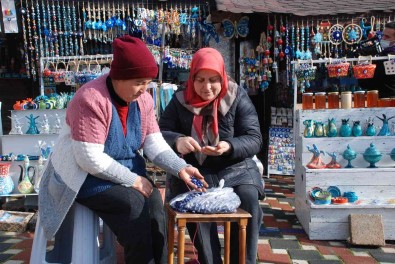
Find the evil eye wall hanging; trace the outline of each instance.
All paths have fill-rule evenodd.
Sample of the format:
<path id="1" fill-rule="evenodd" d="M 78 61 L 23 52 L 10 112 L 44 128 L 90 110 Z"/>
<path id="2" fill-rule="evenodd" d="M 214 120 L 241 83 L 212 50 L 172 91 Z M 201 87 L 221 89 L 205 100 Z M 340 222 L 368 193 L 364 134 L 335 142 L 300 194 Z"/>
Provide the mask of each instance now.
<path id="1" fill-rule="evenodd" d="M 222 24 L 224 28 L 224 36 L 229 39 L 233 38 L 234 37 L 238 38 L 238 36 L 245 37 L 248 35 L 249 31 L 248 25 L 249 21 L 249 19 L 246 15 L 239 20 L 239 22 L 232 22 L 231 20 L 227 19 L 222 20 Z"/>
<path id="2" fill-rule="evenodd" d="M 360 26 L 356 24 L 352 23 L 344 27 L 343 32 L 343 41 L 348 44 L 350 45 L 358 43 L 362 38 L 362 30 Z"/>
<path id="3" fill-rule="evenodd" d="M 344 28 L 342 25 L 338 24 L 334 24 L 329 30 L 329 41 L 334 45 L 340 45 L 343 40 L 343 32 Z"/>

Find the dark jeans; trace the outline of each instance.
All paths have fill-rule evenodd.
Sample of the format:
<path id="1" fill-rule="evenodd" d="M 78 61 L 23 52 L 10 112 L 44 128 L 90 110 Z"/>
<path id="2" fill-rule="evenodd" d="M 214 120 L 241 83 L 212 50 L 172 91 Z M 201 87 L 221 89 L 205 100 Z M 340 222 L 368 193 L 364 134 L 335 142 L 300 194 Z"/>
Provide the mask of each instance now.
<path id="1" fill-rule="evenodd" d="M 161 195 L 156 187 L 150 197 L 146 198 L 139 192 L 132 187 L 128 188 L 120 185 L 115 185 L 109 189 L 91 197 L 76 200 L 78 202 L 94 211 L 110 228 L 117 238 L 119 243 L 124 247 L 125 258 L 125 262 L 129 264 L 160 264 L 167 263 L 167 240 L 166 220 Z"/>
<path id="2" fill-rule="evenodd" d="M 233 187 L 236 194 L 240 197 L 241 203 L 240 208 L 248 212 L 252 215 L 248 222 L 247 228 L 246 245 L 246 264 L 256 264 L 259 231 L 262 221 L 263 215 L 258 199 L 259 195 L 257 188 L 252 185 L 240 185 Z M 194 244 L 198 251 L 198 259 L 201 264 L 218 264 L 222 263 L 221 254 L 221 247 L 218 235 L 216 223 L 201 223 L 197 224 L 191 223 L 186 225 L 192 241 L 195 236 Z M 230 264 L 237 264 L 239 259 L 238 240 L 238 223 L 231 223 Z M 172 194 L 176 195 L 177 188 L 180 194 L 188 190 L 182 190 L 184 184 L 173 184 Z M 198 226 L 197 234 L 196 231 L 196 226 Z"/>

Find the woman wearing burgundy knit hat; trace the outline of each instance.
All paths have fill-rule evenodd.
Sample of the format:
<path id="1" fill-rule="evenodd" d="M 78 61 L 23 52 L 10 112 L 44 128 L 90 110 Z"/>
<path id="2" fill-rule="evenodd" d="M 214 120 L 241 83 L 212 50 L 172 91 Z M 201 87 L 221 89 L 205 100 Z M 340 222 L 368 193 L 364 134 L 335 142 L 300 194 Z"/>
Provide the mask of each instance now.
<path id="1" fill-rule="evenodd" d="M 166 227 L 163 205 L 159 191 L 147 176 L 145 160 L 139 153 L 138 149 L 143 149 L 144 153 L 153 163 L 179 178 L 194 189 L 199 189 L 191 181 L 191 175 L 203 180 L 203 178 L 197 169 L 189 165 L 172 150 L 161 135 L 154 113 L 152 97 L 146 91 L 148 84 L 157 76 L 158 68 L 152 55 L 146 46 L 140 39 L 128 36 L 113 40 L 113 60 L 109 73 L 82 86 L 77 92 L 68 106 L 66 114 L 66 123 L 57 140 L 40 184 L 39 207 L 39 220 L 48 239 L 52 238 L 58 231 L 71 206 L 75 201 L 93 210 L 111 229 L 124 249 L 126 263 L 141 264 L 153 263 L 160 264 L 167 263 Z"/>
<path id="2" fill-rule="evenodd" d="M 252 159 L 260 150 L 262 146 L 262 140 L 257 113 L 246 92 L 227 76 L 222 55 L 213 48 L 203 48 L 196 52 L 192 59 L 189 78 L 185 89 L 177 91 L 161 116 L 159 123 L 160 128 L 164 137 L 170 146 L 183 156 L 186 161 L 200 170 L 210 187 L 217 187 L 221 179 L 225 179 L 225 186 L 233 188 L 240 198 L 241 202 L 240 207 L 249 212 L 252 216 L 247 225 L 246 263 L 256 264 L 258 236 L 263 214 L 258 201 L 264 194 L 262 179 L 256 163 Z M 221 246 L 218 237 L 216 223 L 200 223 L 196 229 L 196 224 L 189 223 L 187 227 L 198 251 L 198 259 L 200 264 L 217 264 L 222 263 L 220 250 Z M 231 263 L 238 263 L 238 228 L 237 223 L 232 223 L 231 230 L 231 240 L 230 259 Z M 188 190 L 186 184 L 173 175 L 169 179 L 171 196 L 175 196 Z"/>

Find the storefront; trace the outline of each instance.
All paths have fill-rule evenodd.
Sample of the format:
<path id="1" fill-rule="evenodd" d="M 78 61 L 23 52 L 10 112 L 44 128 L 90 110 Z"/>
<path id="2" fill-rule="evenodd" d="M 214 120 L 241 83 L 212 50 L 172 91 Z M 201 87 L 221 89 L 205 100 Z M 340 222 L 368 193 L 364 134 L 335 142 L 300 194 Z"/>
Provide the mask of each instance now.
<path id="1" fill-rule="evenodd" d="M 295 175 L 297 184 L 297 213 L 306 230 L 312 225 L 304 214 L 319 206 L 307 195 L 316 186 L 324 191 L 331 186 L 340 185 L 340 181 L 306 182 L 308 172 L 322 176 L 337 171 L 326 169 L 306 169 L 308 145 L 316 144 L 320 150 L 339 156 L 337 160 L 342 167 L 347 166 L 343 152 L 350 143 L 357 152 L 356 162 L 363 175 L 370 175 L 374 169 L 364 170 L 363 153 L 370 143 L 374 143 L 384 157 L 377 165 L 384 168 L 385 173 L 378 169 L 376 173 L 390 174 L 393 165 L 389 154 L 395 146 L 388 144 L 394 132 L 389 118 L 394 115 L 392 106 L 393 99 L 378 100 L 380 104 L 371 109 L 365 107 L 365 94 L 367 90 L 376 90 L 372 83 L 368 84 L 363 81 L 374 77 L 374 58 L 358 56 L 375 56 L 381 51 L 380 42 L 386 22 L 395 20 L 391 1 L 379 1 L 373 5 L 361 5 L 358 1 L 321 3 L 314 1 L 301 1 L 293 3 L 286 1 L 247 1 L 190 1 L 186 4 L 179 1 L 56 1 L 52 0 L 22 1 L 3 0 L 0 39 L 0 80 L 4 136 L 2 136 L 2 156 L 5 161 L 13 155 L 21 162 L 26 154 L 33 160 L 49 152 L 62 124 L 67 104 L 78 87 L 108 71 L 112 58 L 111 45 L 114 38 L 126 34 L 140 37 L 147 43 L 160 68 L 158 78 L 150 90 L 156 102 L 156 109 L 158 118 L 177 87 L 187 79 L 190 60 L 197 49 L 208 46 L 218 49 L 225 59 L 228 74 L 248 91 L 258 113 L 265 145 L 259 156 L 265 166 L 265 174 Z M 362 137 L 335 136 L 333 145 L 325 144 L 328 134 L 324 132 L 330 118 L 335 118 L 335 128 L 341 129 L 340 119 L 349 119 L 361 125 Z M 365 207 L 380 211 L 376 204 L 377 194 L 367 194 L 362 190 L 345 183 L 340 192 L 353 192 L 368 201 Z M 368 124 L 377 128 L 385 125 L 375 116 L 381 117 L 385 114 L 389 135 L 365 138 Z M 387 189 L 395 183 L 389 179 L 377 189 L 389 195 L 380 203 L 392 213 L 395 194 Z M 357 104 L 355 100 L 361 93 L 364 103 L 358 109 L 344 110 L 337 109 L 327 110 L 332 99 L 339 101 L 334 108 L 355 108 Z M 12 177 L 17 178 L 18 163 L 11 166 Z M 389 56 L 380 58 L 381 62 L 393 63 L 394 59 Z M 312 104 L 301 110 L 302 96 L 305 104 L 310 97 Z M 316 125 L 304 129 L 302 125 L 309 120 Z M 337 173 L 347 175 L 352 171 L 340 168 Z M 348 215 L 353 205 L 347 205 L 343 212 Z M 318 106 L 319 98 L 324 98 L 323 106 Z M 341 227 L 348 223 L 343 218 Z M 324 163 L 330 163 L 330 159 L 324 158 Z M 367 123 L 367 117 L 375 120 Z M 395 74 L 390 69 L 388 76 Z M 305 203 L 313 203 L 306 208 Z M 306 135 L 310 129 L 312 134 Z"/>

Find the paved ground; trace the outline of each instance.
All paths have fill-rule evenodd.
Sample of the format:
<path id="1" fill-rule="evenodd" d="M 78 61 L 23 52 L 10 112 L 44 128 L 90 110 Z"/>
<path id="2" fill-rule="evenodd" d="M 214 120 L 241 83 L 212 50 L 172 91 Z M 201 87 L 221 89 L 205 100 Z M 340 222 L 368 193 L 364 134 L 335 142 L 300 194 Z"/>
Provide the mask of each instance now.
<path id="1" fill-rule="evenodd" d="M 346 241 L 310 241 L 298 221 L 294 213 L 294 186 L 293 177 L 285 176 L 274 176 L 266 180 L 266 187 L 267 199 L 261 203 L 264 213 L 264 224 L 260 231 L 260 238 L 258 248 L 258 255 L 259 263 L 289 263 L 302 264 L 306 263 L 315 264 L 335 264 L 339 263 L 356 264 L 385 263 L 395 263 L 395 241 L 387 241 L 387 245 L 383 247 L 357 247 L 348 245 Z M 6 233 L 0 233 L 0 263 L 14 264 L 19 263 L 29 263 L 29 260 L 33 234 L 28 232 L 22 234 Z M 186 261 L 194 257 L 194 251 L 190 240 L 187 240 L 186 251 Z M 117 249 L 118 255 L 118 263 L 123 263 L 122 256 L 122 247 Z"/>

